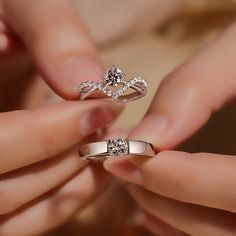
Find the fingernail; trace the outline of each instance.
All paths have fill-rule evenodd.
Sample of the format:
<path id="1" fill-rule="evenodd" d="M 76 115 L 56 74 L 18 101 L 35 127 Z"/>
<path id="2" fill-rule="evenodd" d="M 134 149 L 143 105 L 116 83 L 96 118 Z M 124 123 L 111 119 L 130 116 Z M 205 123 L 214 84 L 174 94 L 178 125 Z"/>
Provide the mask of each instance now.
<path id="1" fill-rule="evenodd" d="M 120 103 L 113 104 L 112 102 L 107 104 L 100 107 L 96 107 L 84 114 L 80 121 L 80 125 L 81 133 L 83 136 L 87 136 L 95 132 L 99 129 L 104 127 L 112 123 L 118 116 L 121 112 L 123 109 L 123 105 Z"/>
<path id="2" fill-rule="evenodd" d="M 64 62 L 64 66 L 63 75 L 67 80 L 71 81 L 74 86 L 74 88 L 76 91 L 78 86 L 81 82 L 90 80 L 93 81 L 100 81 L 103 73 L 103 69 L 99 63 L 92 59 L 83 57 L 73 57 L 68 59 Z"/>
<path id="3" fill-rule="evenodd" d="M 152 143 L 156 143 L 157 139 L 161 139 L 160 138 L 166 130 L 168 126 L 168 122 L 166 118 L 164 116 L 156 114 L 150 114 L 146 116 L 138 126 L 132 133 L 130 136 L 130 137 L 134 138 L 148 141 Z"/>
<path id="4" fill-rule="evenodd" d="M 125 181 L 137 184 L 141 183 L 142 178 L 141 171 L 139 170 L 137 166 L 126 160 L 115 160 L 111 158 L 112 159 L 107 159 L 104 163 L 104 168 L 109 172 L 119 178 Z"/>

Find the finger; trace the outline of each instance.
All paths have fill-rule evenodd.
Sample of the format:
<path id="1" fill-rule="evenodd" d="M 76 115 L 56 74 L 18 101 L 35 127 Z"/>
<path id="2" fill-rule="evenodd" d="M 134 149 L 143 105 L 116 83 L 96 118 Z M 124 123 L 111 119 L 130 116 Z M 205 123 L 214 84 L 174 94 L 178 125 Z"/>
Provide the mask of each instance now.
<path id="1" fill-rule="evenodd" d="M 42 77 L 35 73 L 30 76 L 30 84 L 24 92 L 21 105 L 22 109 L 32 109 L 39 106 L 46 105 L 59 102 L 59 101 L 63 101 L 63 99 L 53 92 L 50 87 L 46 84 L 44 80 L 42 80 Z"/>
<path id="2" fill-rule="evenodd" d="M 22 109 L 32 109 L 53 103 L 59 102 L 64 100 L 54 93 L 38 74 L 32 73 L 28 73 L 21 76 L 22 79 L 16 83 L 15 79 L 10 79 L 0 87 L 0 92 L 1 96 L 0 98 L 1 102 L 0 109 L 3 111 L 10 111 Z M 11 92 L 15 96 L 11 98 L 13 99 L 9 99 L 9 88 L 11 88 Z M 20 79 L 17 77 L 18 81 Z M 20 88 L 19 86 L 20 83 Z"/>
<path id="3" fill-rule="evenodd" d="M 104 136 L 105 139 L 114 139 L 119 137 L 120 138 L 126 139 L 125 138 L 127 137 L 128 133 L 126 130 L 118 129 L 109 129 L 111 130 L 107 130 L 106 134 Z"/>
<path id="4" fill-rule="evenodd" d="M 78 159 L 78 151 L 76 147 L 60 155 L 46 161 L 39 162 L 38 164 L 31 165 L 28 167 L 22 168 L 13 172 L 10 172 L 0 177 L 0 203 L 1 201 L 0 210 L 0 215 L 7 214 L 14 211 L 18 208 L 27 203 L 60 185 L 86 165 L 88 162 Z"/>
<path id="5" fill-rule="evenodd" d="M 0 53 L 7 52 L 9 50 L 11 42 L 10 38 L 4 33 L 0 32 Z"/>
<path id="6" fill-rule="evenodd" d="M 74 99 L 78 97 L 77 88 L 80 83 L 85 80 L 99 80 L 102 75 L 102 67 L 98 58 L 97 52 L 89 35 L 85 27 L 79 18 L 76 9 L 75 1 L 59 0 L 51 0 L 53 1 L 41 0 L 34 1 L 28 0 L 2 0 L 4 19 L 10 24 L 22 39 L 32 55 L 39 69 L 51 87 L 60 95 L 68 99 Z"/>
<path id="7" fill-rule="evenodd" d="M 180 231 L 168 224 L 162 220 L 152 215 L 145 212 L 146 213 L 140 213 L 143 215 L 140 215 L 137 223 L 141 224 L 144 227 L 150 232 L 155 235 L 160 236 L 168 236 L 166 235 L 175 236 L 188 236 L 185 233 Z"/>
<path id="8" fill-rule="evenodd" d="M 186 233 L 191 235 L 218 236 L 232 236 L 236 234 L 235 215 L 232 213 L 216 209 L 199 206 L 185 203 L 173 200 L 156 194 L 139 187 L 133 185 L 129 187 L 130 193 L 136 200 L 146 211 L 155 216 L 163 220 L 174 227 Z"/>
<path id="9" fill-rule="evenodd" d="M 9 32 L 9 30 L 7 26 L 3 20 L 1 18 L 0 20 L 0 33 L 5 33 Z"/>
<path id="10" fill-rule="evenodd" d="M 123 105 L 106 101 L 84 101 L 82 102 L 63 102 L 46 107 L 30 111 L 18 111 L 6 113 L 2 113 L 0 116 L 0 128 L 1 132 L 0 137 L 0 149 L 1 153 L 0 164 L 0 174 L 41 160 L 50 157 L 52 157 L 62 152 L 76 144 L 84 137 L 107 125 L 113 121 L 122 110 Z"/>
<path id="11" fill-rule="evenodd" d="M 236 169 L 236 160 L 234 156 L 201 153 L 199 154 L 191 154 L 182 152 L 168 151 L 163 151 L 154 157 L 139 162 L 134 158 L 129 161 L 117 161 L 107 160 L 104 165 L 107 170 L 119 177 L 127 181 L 138 184 L 154 192 L 180 201 L 202 205 L 226 210 L 236 212 L 236 206 L 235 202 L 236 192 L 234 187 L 236 178 L 235 167 Z"/>
<path id="12" fill-rule="evenodd" d="M 67 183 L 57 190 L 48 195 L 44 196 L 40 201 L 32 203 L 33 204 L 5 217 L 0 217 L 0 234 L 5 236 L 16 235 L 38 235 L 51 229 L 55 227 L 68 219 L 73 215 L 80 210 L 87 204 L 91 201 L 91 197 L 103 186 L 101 184 L 104 179 L 104 172 L 96 167 L 87 166 L 84 170 L 79 173 Z"/>
<path id="13" fill-rule="evenodd" d="M 5 53 L 9 53 L 12 49 L 16 49 L 17 48 L 21 45 L 22 47 L 22 43 L 19 41 L 14 33 L 6 24 L 1 18 L 0 21 L 0 52 L 1 54 Z"/>
<path id="14" fill-rule="evenodd" d="M 203 50 L 198 53 L 179 68 L 173 72 L 164 79 L 160 86 L 148 112 L 138 127 L 134 129 L 130 137 L 134 139 L 146 140 L 154 144 L 161 150 L 172 148 L 190 136 L 200 128 L 209 118 L 213 112 L 219 109 L 229 100 L 235 96 L 236 88 L 236 72 L 234 62 L 236 58 L 236 47 L 234 43 L 236 36 L 236 25 L 233 25 L 220 37 Z"/>

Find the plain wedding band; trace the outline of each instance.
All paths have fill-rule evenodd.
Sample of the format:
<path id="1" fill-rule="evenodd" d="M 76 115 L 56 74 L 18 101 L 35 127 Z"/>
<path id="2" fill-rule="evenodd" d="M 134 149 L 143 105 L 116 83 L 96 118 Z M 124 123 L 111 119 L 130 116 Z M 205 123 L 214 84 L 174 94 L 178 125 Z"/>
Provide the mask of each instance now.
<path id="1" fill-rule="evenodd" d="M 136 140 L 130 140 L 119 138 L 115 139 L 113 139 L 95 142 L 85 144 L 79 147 L 79 154 L 81 158 L 89 160 L 95 160 L 102 159 L 110 157 L 122 157 L 130 155 L 142 156 L 153 157 L 156 153 L 156 152 L 152 144 L 144 141 Z"/>

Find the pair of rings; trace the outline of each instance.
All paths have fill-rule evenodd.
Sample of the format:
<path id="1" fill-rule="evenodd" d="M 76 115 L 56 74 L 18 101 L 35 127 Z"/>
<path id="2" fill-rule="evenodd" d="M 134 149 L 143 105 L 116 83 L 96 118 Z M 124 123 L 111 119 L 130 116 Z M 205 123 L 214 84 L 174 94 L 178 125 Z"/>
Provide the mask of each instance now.
<path id="1" fill-rule="evenodd" d="M 140 77 L 134 77 L 126 81 L 126 76 L 118 67 L 113 66 L 107 69 L 104 74 L 101 82 L 86 81 L 81 83 L 78 88 L 79 96 L 80 100 L 96 98 L 109 98 L 118 101 L 127 102 L 136 100 L 146 95 L 148 86 L 146 80 Z M 82 145 L 79 149 L 79 153 L 81 158 L 89 160 L 98 160 L 113 156 L 116 157 L 121 157 L 129 155 L 148 156 L 155 156 L 155 150 L 152 144 L 143 141 L 135 140 L 128 140 L 120 138 L 116 138 L 118 139 L 113 139 L 89 143 Z"/>

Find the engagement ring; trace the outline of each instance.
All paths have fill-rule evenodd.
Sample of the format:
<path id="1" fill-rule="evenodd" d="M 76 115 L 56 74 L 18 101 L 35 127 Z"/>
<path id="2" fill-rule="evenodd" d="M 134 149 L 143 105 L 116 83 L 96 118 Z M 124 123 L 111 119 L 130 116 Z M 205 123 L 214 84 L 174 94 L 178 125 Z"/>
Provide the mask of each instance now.
<path id="1" fill-rule="evenodd" d="M 138 99 L 144 96 L 147 92 L 147 81 L 140 77 L 134 77 L 129 80 L 125 80 L 125 75 L 118 67 L 113 66 L 106 70 L 104 74 L 101 82 L 86 81 L 80 84 L 78 89 L 79 95 L 79 99 L 83 100 L 87 98 L 97 98 L 101 97 L 101 94 L 114 100 L 119 100 L 124 102 L 131 101 Z"/>
<path id="2" fill-rule="evenodd" d="M 151 157 L 155 155 L 156 153 L 154 148 L 152 144 L 143 141 L 135 140 L 130 140 L 119 138 L 115 139 L 113 139 L 102 141 L 95 142 L 82 145 L 79 149 L 79 153 L 81 158 L 89 160 L 94 160 L 107 158 L 112 156 L 115 157 L 121 157 L 130 155 L 141 156 L 147 156 Z"/>

